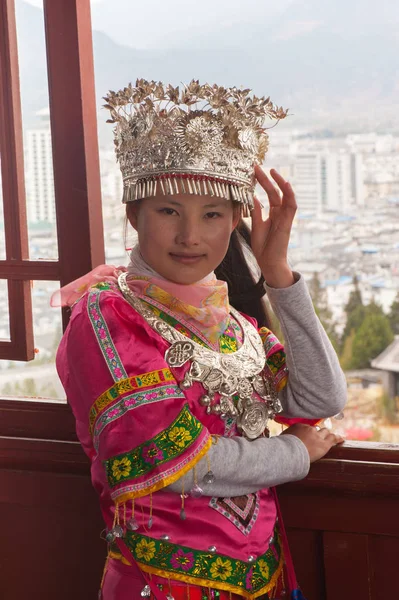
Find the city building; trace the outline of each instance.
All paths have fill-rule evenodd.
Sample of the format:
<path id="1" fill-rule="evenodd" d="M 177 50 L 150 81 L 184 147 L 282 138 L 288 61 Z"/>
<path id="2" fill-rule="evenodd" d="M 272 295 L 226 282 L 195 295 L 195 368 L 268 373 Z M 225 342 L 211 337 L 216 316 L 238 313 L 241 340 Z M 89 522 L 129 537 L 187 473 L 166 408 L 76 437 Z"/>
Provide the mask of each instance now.
<path id="1" fill-rule="evenodd" d="M 346 213 L 355 207 L 363 205 L 364 199 L 362 164 L 362 158 L 360 154 L 343 151 L 336 152 L 315 150 L 299 152 L 295 155 L 293 163 L 293 182 L 296 192 L 298 204 L 301 212 L 309 212 L 313 214 L 321 214 L 325 212 Z"/>
<path id="2" fill-rule="evenodd" d="M 37 127 L 28 129 L 25 133 L 26 158 L 26 191 L 28 219 L 30 223 L 55 223 L 55 211 L 54 188 L 51 135 L 49 116 L 49 109 L 46 108 L 38 112 L 36 116 L 40 119 Z"/>

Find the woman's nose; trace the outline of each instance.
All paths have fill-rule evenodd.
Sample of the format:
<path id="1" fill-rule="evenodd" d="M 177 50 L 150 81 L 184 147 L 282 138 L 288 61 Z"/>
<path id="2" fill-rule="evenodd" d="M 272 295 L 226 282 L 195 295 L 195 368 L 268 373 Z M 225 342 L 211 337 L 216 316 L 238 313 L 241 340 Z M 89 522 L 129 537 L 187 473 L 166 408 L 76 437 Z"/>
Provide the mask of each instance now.
<path id="1" fill-rule="evenodd" d="M 199 244 L 200 237 L 200 233 L 198 225 L 194 220 L 183 219 L 179 225 L 179 228 L 176 235 L 176 243 L 188 246 L 194 246 Z"/>

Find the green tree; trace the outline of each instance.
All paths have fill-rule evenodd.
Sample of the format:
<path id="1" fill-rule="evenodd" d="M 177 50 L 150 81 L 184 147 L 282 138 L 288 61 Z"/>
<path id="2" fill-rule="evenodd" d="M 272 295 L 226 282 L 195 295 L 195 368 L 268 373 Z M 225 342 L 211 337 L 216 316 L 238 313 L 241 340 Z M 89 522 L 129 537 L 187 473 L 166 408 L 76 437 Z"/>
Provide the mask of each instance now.
<path id="1" fill-rule="evenodd" d="M 346 316 L 346 324 L 341 339 L 341 352 L 342 354 L 346 339 L 351 335 L 353 330 L 357 330 L 359 328 L 365 317 L 365 312 L 359 285 L 358 279 L 355 275 L 353 279 L 354 288 L 351 292 L 347 303 L 344 309 Z"/>
<path id="2" fill-rule="evenodd" d="M 390 323 L 391 328 L 392 330 L 395 335 L 399 335 L 399 291 L 390 308 L 390 312 L 388 316 Z"/>
<path id="3" fill-rule="evenodd" d="M 363 304 L 362 298 L 359 286 L 359 281 L 356 275 L 355 277 L 354 275 L 353 280 L 354 289 L 351 292 L 346 306 L 345 307 L 345 311 L 347 315 L 353 312 L 356 307 Z"/>
<path id="4" fill-rule="evenodd" d="M 327 334 L 335 350 L 338 350 L 339 346 L 339 338 L 336 332 L 332 313 L 328 305 L 327 295 L 326 290 L 322 288 L 318 274 L 315 272 L 309 285 L 309 290 L 313 303 L 315 311 Z"/>
<path id="5" fill-rule="evenodd" d="M 381 305 L 380 305 L 373 299 L 366 307 L 366 314 L 368 315 L 373 314 L 386 316 L 383 310 Z"/>
<path id="6" fill-rule="evenodd" d="M 394 337 L 390 325 L 388 317 L 383 314 L 378 314 L 375 310 L 375 303 L 366 315 L 362 323 L 356 332 L 353 341 L 353 347 L 351 368 L 368 368 L 370 365 L 370 361 L 376 357 L 393 341 Z"/>
<path id="7" fill-rule="evenodd" d="M 345 340 L 342 349 L 340 357 L 340 363 L 343 370 L 346 371 L 352 369 L 353 356 L 353 343 L 355 336 L 355 330 L 352 330 Z"/>

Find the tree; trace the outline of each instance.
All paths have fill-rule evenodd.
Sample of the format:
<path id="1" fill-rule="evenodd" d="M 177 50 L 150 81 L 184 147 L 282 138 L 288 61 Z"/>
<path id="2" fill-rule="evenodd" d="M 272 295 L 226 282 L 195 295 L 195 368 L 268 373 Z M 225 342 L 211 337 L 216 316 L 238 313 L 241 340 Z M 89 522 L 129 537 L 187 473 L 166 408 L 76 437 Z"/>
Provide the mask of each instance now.
<path id="1" fill-rule="evenodd" d="M 309 285 L 309 289 L 315 311 L 327 334 L 335 350 L 338 350 L 339 344 L 339 339 L 335 329 L 335 325 L 332 313 L 328 305 L 326 290 L 322 288 L 318 274 L 315 272 Z"/>
<path id="2" fill-rule="evenodd" d="M 354 310 L 358 306 L 363 304 L 361 293 L 359 286 L 359 281 L 356 275 L 355 277 L 354 275 L 353 280 L 354 289 L 351 292 L 346 306 L 344 310 L 347 315 L 351 314 Z"/>
<path id="3" fill-rule="evenodd" d="M 317 272 L 314 272 L 313 276 L 309 284 L 309 290 L 314 306 L 319 306 L 323 301 L 323 288 L 322 290 L 320 279 Z"/>
<path id="4" fill-rule="evenodd" d="M 351 368 L 357 369 L 370 367 L 370 361 L 375 358 L 393 341 L 394 337 L 390 325 L 388 317 L 383 314 L 378 314 L 375 310 L 375 303 L 366 315 L 363 322 L 360 327 L 356 332 L 353 341 L 353 347 Z"/>
<path id="5" fill-rule="evenodd" d="M 381 315 L 385 316 L 385 314 L 381 305 L 380 305 L 373 299 L 366 307 L 366 314 L 368 315 L 372 314 Z"/>
<path id="6" fill-rule="evenodd" d="M 399 291 L 390 308 L 390 312 L 388 316 L 390 323 L 391 328 L 394 334 L 395 335 L 399 335 Z"/>
<path id="7" fill-rule="evenodd" d="M 352 368 L 353 356 L 353 343 L 355 336 L 355 330 L 352 330 L 345 340 L 340 357 L 340 362 L 341 366 L 344 371 L 350 370 Z"/>
<path id="8" fill-rule="evenodd" d="M 341 353 L 342 353 L 346 340 L 353 330 L 357 330 L 362 323 L 365 317 L 365 312 L 359 285 L 358 279 L 355 275 L 353 279 L 354 288 L 351 292 L 347 303 L 344 309 L 346 316 L 346 324 L 341 339 Z"/>

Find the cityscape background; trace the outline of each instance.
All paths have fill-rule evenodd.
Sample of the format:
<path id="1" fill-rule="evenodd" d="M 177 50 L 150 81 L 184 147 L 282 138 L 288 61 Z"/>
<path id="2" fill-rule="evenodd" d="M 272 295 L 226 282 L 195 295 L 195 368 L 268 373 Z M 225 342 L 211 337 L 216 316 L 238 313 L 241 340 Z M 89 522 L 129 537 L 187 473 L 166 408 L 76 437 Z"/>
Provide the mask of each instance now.
<path id="1" fill-rule="evenodd" d="M 139 77 L 169 81 L 176 85 L 192 78 L 229 85 L 251 86 L 257 95 L 270 95 L 277 104 L 291 107 L 291 116 L 269 131 L 271 145 L 264 168 L 274 167 L 293 184 L 299 207 L 292 234 L 289 257 L 293 268 L 301 272 L 308 282 L 317 311 L 336 348 L 348 376 L 350 402 L 344 418 L 334 425 L 353 439 L 380 439 L 399 442 L 398 407 L 388 398 L 378 372 L 371 370 L 371 361 L 399 335 L 399 121 L 397 115 L 399 88 L 397 73 L 399 5 L 383 0 L 376 7 L 371 0 L 338 1 L 332 6 L 318 0 L 281 2 L 278 8 L 270 2 L 247 2 L 244 12 L 241 2 L 203 2 L 193 18 L 180 0 L 165 5 L 158 1 L 133 13 L 129 0 L 92 1 L 92 11 L 105 243 L 107 263 L 126 264 L 121 176 L 113 154 L 112 127 L 105 124 L 106 111 L 101 108 L 101 97 L 111 88 L 116 90 Z M 54 191 L 42 5 L 41 0 L 16 1 L 24 133 L 26 188 L 31 259 L 57 259 Z M 0 361 L 0 394 L 65 398 L 54 369 L 54 356 L 61 334 L 60 310 L 49 308 L 49 296 L 59 285 L 55 282 L 32 282 L 36 359 L 31 363 Z M 0 339 L 10 335 L 7 310 L 0 313 Z M 3 216 L 0 210 L 0 259 L 5 257 Z M 0 280 L 0 303 L 7 307 L 7 283 Z M 126 247 L 133 245 L 133 237 L 127 236 Z"/>

